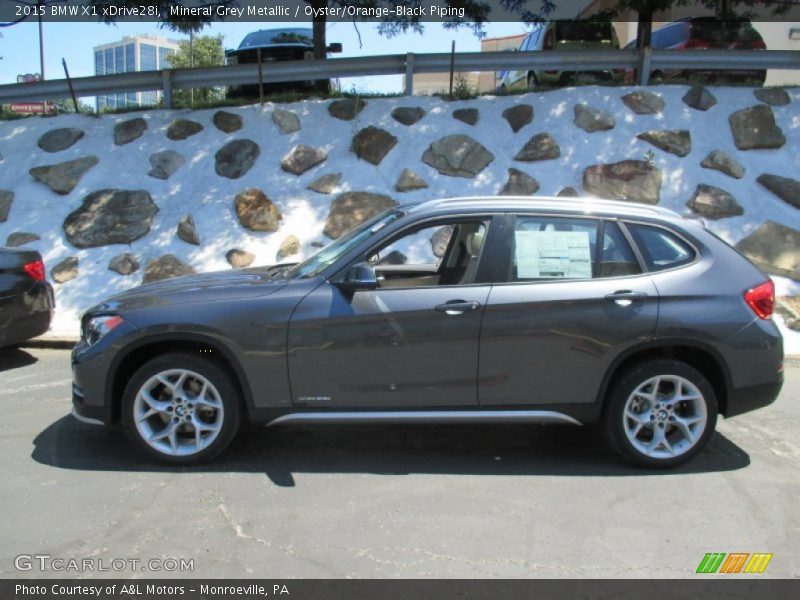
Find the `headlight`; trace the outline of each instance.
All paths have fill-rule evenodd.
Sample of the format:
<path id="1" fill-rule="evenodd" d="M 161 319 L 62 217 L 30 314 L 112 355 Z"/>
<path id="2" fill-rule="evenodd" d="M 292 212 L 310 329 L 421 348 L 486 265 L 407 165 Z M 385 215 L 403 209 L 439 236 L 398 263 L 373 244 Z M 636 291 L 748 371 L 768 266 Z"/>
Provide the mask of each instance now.
<path id="1" fill-rule="evenodd" d="M 82 334 L 87 343 L 91 345 L 97 342 L 109 332 L 124 322 L 123 318 L 117 315 L 104 315 L 87 319 L 84 323 Z"/>

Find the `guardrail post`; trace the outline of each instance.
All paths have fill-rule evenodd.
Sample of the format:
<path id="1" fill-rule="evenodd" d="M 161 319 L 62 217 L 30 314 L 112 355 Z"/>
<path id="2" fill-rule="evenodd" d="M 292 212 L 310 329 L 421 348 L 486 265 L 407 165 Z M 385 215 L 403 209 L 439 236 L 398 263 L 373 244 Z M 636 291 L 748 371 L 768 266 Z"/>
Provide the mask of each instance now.
<path id="1" fill-rule="evenodd" d="M 407 53 L 406 64 L 405 87 L 405 96 L 413 96 L 413 83 L 414 73 L 415 53 Z"/>
<path id="2" fill-rule="evenodd" d="M 172 108 L 173 95 L 172 76 L 172 69 L 166 69 L 161 71 L 162 77 L 163 104 L 165 108 Z"/>
<path id="3" fill-rule="evenodd" d="M 646 47 L 640 49 L 639 53 L 637 71 L 638 81 L 638 85 L 643 86 L 648 85 L 650 74 L 650 68 L 652 57 L 652 47 Z"/>

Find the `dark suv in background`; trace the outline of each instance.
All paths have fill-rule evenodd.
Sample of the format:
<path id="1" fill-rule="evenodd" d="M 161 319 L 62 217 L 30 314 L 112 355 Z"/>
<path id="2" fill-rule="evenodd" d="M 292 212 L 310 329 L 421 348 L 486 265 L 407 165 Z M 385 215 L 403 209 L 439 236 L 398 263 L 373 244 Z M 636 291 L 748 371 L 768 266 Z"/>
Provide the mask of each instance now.
<path id="1" fill-rule="evenodd" d="M 696 221 L 657 207 L 596 200 L 503 197 L 437 200 L 380 213 L 301 263 L 188 276 L 133 288 L 92 308 L 82 318 L 82 339 L 73 352 L 73 404 L 77 418 L 107 425 L 121 422 L 135 445 L 148 456 L 176 465 L 211 459 L 228 445 L 243 423 L 414 422 L 510 422 L 588 424 L 601 421 L 616 447 L 637 465 L 671 467 L 695 455 L 712 436 L 718 413 L 730 418 L 773 402 L 782 386 L 782 336 L 772 321 L 774 285 L 764 273 Z"/>
<path id="2" fill-rule="evenodd" d="M 225 50 L 226 64 L 231 65 L 253 63 L 257 63 L 260 55 L 262 63 L 267 64 L 275 62 L 307 60 L 313 59 L 313 30 L 309 28 L 284 28 L 276 29 L 259 30 L 246 35 L 237 49 Z M 306 91 L 320 86 L 319 82 L 313 80 L 276 83 L 264 83 L 263 88 L 264 94 L 285 91 Z M 259 97 L 259 84 L 246 85 L 228 87 L 227 97 Z M 341 43 L 330 43 L 325 50 L 329 53 L 340 53 L 343 49 Z M 329 87 L 331 82 L 324 80 L 325 87 Z"/>
<path id="3" fill-rule="evenodd" d="M 721 20 L 711 17 L 696 17 L 671 23 L 652 32 L 651 47 L 656 50 L 703 50 L 707 49 L 726 50 L 766 50 L 766 45 L 762 37 L 754 28 L 748 19 Z M 720 71 L 702 71 L 685 69 L 664 70 L 651 71 L 650 81 L 654 83 L 676 80 L 683 81 L 694 79 L 710 82 L 721 81 L 748 82 L 762 86 L 766 78 L 766 70 Z M 626 82 L 631 83 L 633 79 L 633 70 L 626 71 Z M 635 39 L 626 45 L 624 49 L 631 49 L 636 47 L 637 40 Z"/>

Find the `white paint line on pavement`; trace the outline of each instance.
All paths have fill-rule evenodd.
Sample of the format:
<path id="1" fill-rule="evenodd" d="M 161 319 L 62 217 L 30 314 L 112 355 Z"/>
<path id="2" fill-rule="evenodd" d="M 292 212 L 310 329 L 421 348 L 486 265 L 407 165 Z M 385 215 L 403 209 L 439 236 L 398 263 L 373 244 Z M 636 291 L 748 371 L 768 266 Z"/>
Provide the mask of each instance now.
<path id="1" fill-rule="evenodd" d="M 44 389 L 56 387 L 71 383 L 72 379 L 64 379 L 40 384 L 36 384 L 20 387 L 0 390 L 0 396 L 6 396 L 34 390 Z"/>

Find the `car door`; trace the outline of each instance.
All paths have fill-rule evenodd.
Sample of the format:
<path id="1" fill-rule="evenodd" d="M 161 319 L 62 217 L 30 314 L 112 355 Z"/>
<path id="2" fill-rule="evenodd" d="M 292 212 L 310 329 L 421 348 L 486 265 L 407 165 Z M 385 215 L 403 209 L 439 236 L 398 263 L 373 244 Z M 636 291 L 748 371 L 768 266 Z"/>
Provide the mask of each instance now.
<path id="1" fill-rule="evenodd" d="M 477 382 L 478 348 L 481 319 L 491 285 L 480 281 L 480 267 L 490 221 L 488 217 L 471 217 L 465 220 L 428 222 L 424 227 L 407 230 L 372 248 L 350 264 L 368 260 L 378 274 L 378 288 L 348 290 L 339 285 L 335 277 L 320 286 L 299 304 L 290 322 L 288 359 L 293 401 L 297 406 L 324 408 L 384 408 L 399 409 L 454 406 L 473 407 L 477 405 Z"/>
<path id="2" fill-rule="evenodd" d="M 480 347 L 478 397 L 481 406 L 538 405 L 594 402 L 606 372 L 616 357 L 629 348 L 653 337 L 656 325 L 658 301 L 657 291 L 649 276 L 644 274 L 624 232 L 614 220 L 521 215 L 509 217 L 503 232 L 507 252 L 504 282 L 493 285 L 484 315 Z"/>

